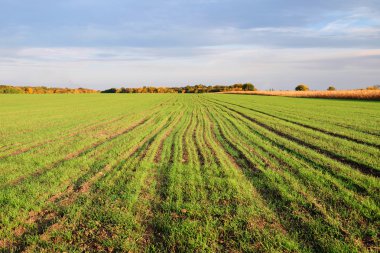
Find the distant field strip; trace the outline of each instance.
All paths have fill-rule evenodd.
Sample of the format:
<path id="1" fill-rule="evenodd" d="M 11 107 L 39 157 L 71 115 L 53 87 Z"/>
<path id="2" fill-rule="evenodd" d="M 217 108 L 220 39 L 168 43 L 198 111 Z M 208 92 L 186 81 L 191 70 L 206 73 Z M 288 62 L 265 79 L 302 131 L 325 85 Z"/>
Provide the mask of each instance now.
<path id="1" fill-rule="evenodd" d="M 311 252 L 378 252 L 380 248 L 380 102 L 215 94 L 102 94 L 66 95 L 0 95 L 0 250 L 6 252 L 39 252 L 43 251 L 90 252 Z"/>
<path id="2" fill-rule="evenodd" d="M 349 99 L 372 100 L 380 100 L 380 89 L 371 89 L 369 90 L 336 90 L 332 91 L 330 90 L 322 91 L 318 90 L 306 91 L 251 91 L 228 91 L 222 93 L 229 94 L 235 94 L 254 95 L 277 96 L 297 97 L 312 98 L 317 98 L 340 99 Z"/>

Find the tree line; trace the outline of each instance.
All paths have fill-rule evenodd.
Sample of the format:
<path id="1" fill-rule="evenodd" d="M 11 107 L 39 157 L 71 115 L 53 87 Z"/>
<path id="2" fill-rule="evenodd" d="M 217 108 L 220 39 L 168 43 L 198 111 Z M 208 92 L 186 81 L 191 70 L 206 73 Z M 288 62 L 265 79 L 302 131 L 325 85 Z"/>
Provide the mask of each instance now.
<path id="1" fill-rule="evenodd" d="M 219 92 L 242 91 L 257 91 L 256 87 L 250 83 L 246 83 L 242 84 L 235 84 L 227 86 L 222 85 L 208 86 L 200 84 L 199 85 L 180 87 L 161 87 L 145 86 L 137 88 L 110 88 L 99 92 L 104 93 L 208 93 Z M 91 89 L 81 88 L 57 88 L 41 86 L 36 87 L 26 86 L 22 86 L 0 85 L 0 94 L 4 93 L 15 94 L 61 94 L 68 93 L 72 94 L 91 93 L 98 93 L 99 91 Z M 295 87 L 295 91 L 308 91 L 309 87 L 305 84 L 301 84 Z M 368 90 L 380 90 L 380 85 L 375 85 L 365 88 Z M 334 86 L 329 86 L 327 90 L 332 91 L 336 90 Z M 270 89 L 270 91 L 274 91 L 274 89 Z"/>
<path id="2" fill-rule="evenodd" d="M 228 86 L 219 85 L 213 86 L 208 86 L 200 84 L 199 85 L 180 87 L 159 87 L 145 86 L 138 88 L 113 88 L 101 91 L 103 93 L 210 93 L 215 92 L 238 91 L 252 91 L 256 90 L 255 86 L 250 83 L 246 83 L 242 84 L 235 84 Z"/>
<path id="3" fill-rule="evenodd" d="M 68 93 L 72 94 L 89 93 L 97 93 L 98 91 L 90 89 L 80 88 L 72 89 L 74 88 L 51 88 L 43 86 L 34 87 L 26 86 L 22 86 L 20 87 L 16 86 L 4 85 L 0 85 L 0 95 L 1 93 L 14 94 L 63 94 Z"/>

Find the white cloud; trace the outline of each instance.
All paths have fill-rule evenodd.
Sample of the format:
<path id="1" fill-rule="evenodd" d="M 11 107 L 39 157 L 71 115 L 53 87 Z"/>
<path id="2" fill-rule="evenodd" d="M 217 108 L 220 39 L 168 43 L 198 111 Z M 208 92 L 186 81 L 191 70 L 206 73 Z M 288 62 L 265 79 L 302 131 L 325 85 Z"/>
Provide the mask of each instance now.
<path id="1" fill-rule="evenodd" d="M 291 89 L 296 83 L 305 82 L 314 88 L 324 88 L 328 84 L 334 83 L 338 88 L 362 87 L 366 85 L 374 85 L 373 80 L 378 80 L 378 66 L 380 66 L 380 49 L 366 50 L 362 49 L 294 48 L 270 48 L 236 45 L 232 46 L 220 46 L 191 48 L 190 53 L 188 48 L 165 49 L 149 48 L 24 48 L 9 50 L 0 50 L 0 82 L 18 85 L 50 85 L 76 87 L 80 86 L 103 89 L 115 86 L 166 85 L 165 86 L 202 83 L 207 84 L 228 84 L 236 82 L 254 82 L 261 88 Z"/>

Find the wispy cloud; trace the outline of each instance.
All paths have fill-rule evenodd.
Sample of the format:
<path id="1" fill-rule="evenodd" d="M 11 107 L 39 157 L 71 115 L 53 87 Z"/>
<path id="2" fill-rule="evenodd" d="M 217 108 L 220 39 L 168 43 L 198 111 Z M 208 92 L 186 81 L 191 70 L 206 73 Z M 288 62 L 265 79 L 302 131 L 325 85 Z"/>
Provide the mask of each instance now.
<path id="1" fill-rule="evenodd" d="M 112 0 L 108 1 L 88 0 L 51 1 L 39 0 L 28 2 L 0 0 L 2 11 L 0 18 L 0 82 L 19 83 L 86 84 L 104 88 L 121 83 L 136 85 L 143 83 L 173 84 L 190 82 L 223 83 L 242 81 L 258 82 L 265 87 L 270 86 L 291 88 L 294 83 L 303 81 L 312 83 L 317 86 L 333 80 L 339 84 L 354 87 L 362 83 L 373 84 L 379 78 L 375 75 L 380 45 L 380 6 L 369 0 L 357 1 L 312 1 L 294 0 L 288 1 L 214 0 L 180 1 L 168 0 L 152 1 Z M 349 67 L 356 71 L 345 72 Z"/>
<path id="2" fill-rule="evenodd" d="M 24 84 L 26 79 L 28 84 L 63 85 L 105 88 L 113 86 L 166 85 L 181 85 L 189 83 L 222 84 L 227 84 L 235 82 L 254 82 L 261 88 L 275 88 L 288 89 L 300 82 L 307 82 L 314 88 L 323 87 L 333 82 L 338 88 L 353 88 L 364 83 L 374 84 L 372 80 L 378 75 L 378 67 L 380 63 L 380 50 L 344 49 L 310 48 L 293 49 L 240 46 L 218 46 L 193 48 L 189 54 L 188 48 L 165 49 L 148 48 L 26 48 L 10 51 L 0 51 L 0 74 L 5 82 Z M 354 78 L 350 73 L 355 73 Z"/>

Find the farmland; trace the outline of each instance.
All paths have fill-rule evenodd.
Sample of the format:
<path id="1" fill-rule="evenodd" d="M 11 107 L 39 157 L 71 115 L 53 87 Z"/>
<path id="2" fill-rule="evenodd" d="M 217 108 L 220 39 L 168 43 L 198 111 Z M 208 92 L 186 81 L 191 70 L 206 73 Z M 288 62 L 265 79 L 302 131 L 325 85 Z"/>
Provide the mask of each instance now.
<path id="1" fill-rule="evenodd" d="M 0 248 L 4 251 L 26 252 L 55 251 L 81 252 L 86 251 L 148 251 L 152 252 L 173 251 L 204 252 L 227 251 L 234 252 L 271 251 L 304 252 L 333 252 L 378 251 L 380 246 L 380 103 L 375 101 L 359 101 L 217 94 L 104 94 L 66 95 L 0 95 Z"/>
<path id="2" fill-rule="evenodd" d="M 276 96 L 298 97 L 309 98 L 320 98 L 343 99 L 348 99 L 371 100 L 380 100 L 380 90 L 376 88 L 372 89 L 362 90 L 331 90 L 321 91 L 317 90 L 311 91 L 301 91 L 303 92 L 297 91 L 228 91 L 222 93 L 231 94 L 259 95 Z"/>

